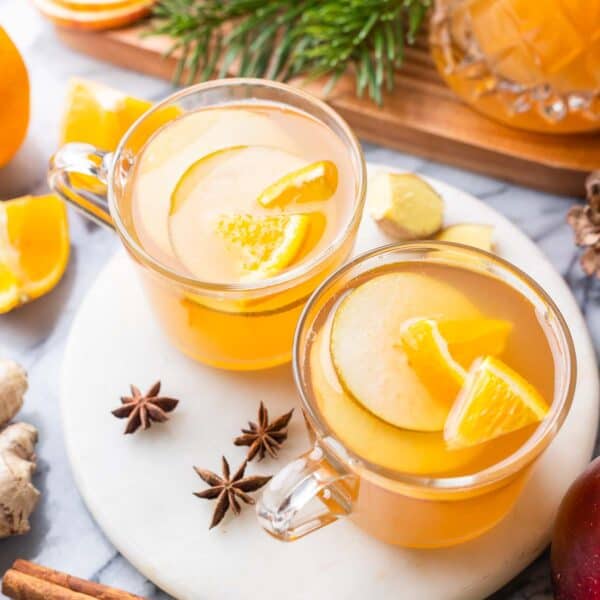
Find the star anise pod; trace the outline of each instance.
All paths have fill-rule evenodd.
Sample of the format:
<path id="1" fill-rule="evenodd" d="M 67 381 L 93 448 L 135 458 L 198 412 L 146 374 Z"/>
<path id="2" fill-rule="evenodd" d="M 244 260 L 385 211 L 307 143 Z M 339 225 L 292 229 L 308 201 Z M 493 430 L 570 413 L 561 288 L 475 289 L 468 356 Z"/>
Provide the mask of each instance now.
<path id="1" fill-rule="evenodd" d="M 164 422 L 168 420 L 168 413 L 174 410 L 178 404 L 178 400 L 174 398 L 159 396 L 161 386 L 161 382 L 157 381 L 147 392 L 144 396 L 136 386 L 131 385 L 131 396 L 127 396 L 121 397 L 121 406 L 113 410 L 112 413 L 115 417 L 128 419 L 124 434 L 133 434 L 140 426 L 144 429 L 150 428 L 152 422 Z"/>
<path id="2" fill-rule="evenodd" d="M 222 456 L 222 477 L 210 471 L 194 467 L 194 469 L 201 479 L 211 487 L 203 491 L 194 493 L 197 497 L 205 499 L 217 499 L 217 501 L 209 529 L 218 525 L 222 520 L 230 507 L 237 516 L 241 511 L 240 500 L 249 505 L 255 504 L 255 500 L 247 493 L 256 491 L 262 487 L 270 480 L 272 476 L 254 476 L 244 477 L 247 461 L 246 459 L 234 474 L 230 477 L 230 469 L 228 461 Z"/>
<path id="3" fill-rule="evenodd" d="M 595 275 L 600 278 L 600 171 L 595 171 L 586 179 L 587 204 L 574 206 L 570 209 L 567 215 L 567 222 L 573 228 L 575 235 L 575 242 L 578 246 L 586 248 L 580 259 L 581 266 L 588 275 Z"/>
<path id="4" fill-rule="evenodd" d="M 271 423 L 269 423 L 268 411 L 263 402 L 261 401 L 258 413 L 258 423 L 248 422 L 248 428 L 242 428 L 242 434 L 233 440 L 236 446 L 250 446 L 247 455 L 247 460 L 251 461 L 258 453 L 259 461 L 263 460 L 266 454 L 273 458 L 275 458 L 284 441 L 287 439 L 287 427 L 291 418 L 293 413 L 293 409 L 279 417 Z"/>

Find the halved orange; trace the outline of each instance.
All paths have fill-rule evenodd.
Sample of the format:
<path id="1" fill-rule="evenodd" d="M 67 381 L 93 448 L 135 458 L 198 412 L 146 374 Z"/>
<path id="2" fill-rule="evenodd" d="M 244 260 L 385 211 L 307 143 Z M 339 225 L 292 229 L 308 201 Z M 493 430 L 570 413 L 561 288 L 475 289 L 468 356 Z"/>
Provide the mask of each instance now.
<path id="1" fill-rule="evenodd" d="M 37 197 L 27 196 L 0 203 L 0 313 L 7 312 L 19 305 L 44 295 L 56 285 L 64 273 L 69 258 L 69 240 L 67 214 L 64 202 L 53 194 Z"/>
<path id="2" fill-rule="evenodd" d="M 520 375 L 497 358 L 486 357 L 475 362 L 468 374 L 466 382 L 449 414 L 444 430 L 444 438 L 451 447 L 460 448 L 476 445 L 541 421 L 547 414 L 549 407 L 537 389 Z"/>

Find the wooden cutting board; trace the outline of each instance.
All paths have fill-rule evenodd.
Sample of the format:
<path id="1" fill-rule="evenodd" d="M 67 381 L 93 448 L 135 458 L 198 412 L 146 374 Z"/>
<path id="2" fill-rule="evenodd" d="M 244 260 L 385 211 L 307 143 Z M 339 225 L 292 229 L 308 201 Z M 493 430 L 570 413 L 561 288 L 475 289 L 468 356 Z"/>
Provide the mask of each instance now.
<path id="1" fill-rule="evenodd" d="M 552 193 L 580 196 L 584 194 L 584 179 L 589 172 L 600 167 L 600 134 L 548 135 L 519 131 L 492 121 L 472 110 L 449 89 L 438 75 L 423 39 L 416 46 L 406 49 L 406 65 L 397 73 L 395 91 L 385 96 L 383 106 L 379 107 L 367 98 L 357 99 L 352 76 L 344 78 L 326 99 L 352 126 L 360 138 L 365 140 Z M 58 36 L 73 49 L 126 68 L 166 79 L 172 79 L 176 62 L 176 57 L 165 58 L 161 55 L 170 47 L 170 39 L 157 37 L 141 38 L 144 25 L 106 32 L 92 33 L 57 28 Z M 315 82 L 304 87 L 322 97 L 322 83 Z M 304 85 L 300 80 L 294 85 Z"/>

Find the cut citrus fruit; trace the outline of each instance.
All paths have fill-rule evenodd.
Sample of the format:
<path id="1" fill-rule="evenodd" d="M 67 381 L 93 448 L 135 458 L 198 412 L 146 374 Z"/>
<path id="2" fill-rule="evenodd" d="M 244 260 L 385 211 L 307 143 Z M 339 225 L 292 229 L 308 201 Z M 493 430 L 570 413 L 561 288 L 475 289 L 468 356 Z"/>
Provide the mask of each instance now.
<path id="1" fill-rule="evenodd" d="M 285 175 L 265 189 L 258 197 L 258 202 L 264 207 L 282 207 L 294 202 L 304 203 L 326 201 L 336 192 L 338 181 L 338 174 L 336 165 L 330 161 L 317 161 Z"/>
<path id="2" fill-rule="evenodd" d="M 53 195 L 36 197 L 28 196 L 0 203 L 0 312 L 6 312 L 18 305 L 41 296 L 49 291 L 58 283 L 67 265 L 69 253 L 69 242 L 67 216 L 65 205 L 59 198 Z"/>
<path id="3" fill-rule="evenodd" d="M 104 85 L 80 79 L 72 79 L 69 84 L 65 111 L 62 119 L 61 143 L 76 142 L 82 142 L 89 143 L 101 149 L 110 151 L 115 150 L 123 135 L 136 120 L 152 106 L 151 102 L 131 97 Z"/>
<path id="4" fill-rule="evenodd" d="M 115 6 L 108 5 L 104 8 L 96 6 L 88 9 L 84 7 L 76 8 L 54 0 L 34 0 L 34 5 L 43 15 L 57 25 L 62 27 L 89 31 L 109 29 L 123 26 L 136 21 L 145 16 L 151 11 L 155 0 L 135 0 Z"/>
<path id="5" fill-rule="evenodd" d="M 328 354 L 331 325 L 331 319 L 327 319 L 321 330 L 315 333 L 314 342 L 311 342 L 310 363 L 310 375 L 317 405 L 321 416 L 328 423 L 335 424 L 335 435 L 347 447 L 366 460 L 386 468 L 421 475 L 447 474 L 449 471 L 464 468 L 482 451 L 480 447 L 469 448 L 459 451 L 448 452 L 447 446 L 440 432 L 424 432 L 398 428 L 380 419 L 359 403 L 351 400 L 340 386 Z"/>
<path id="6" fill-rule="evenodd" d="M 6 313 L 19 305 L 21 296 L 20 293 L 18 280 L 12 270 L 8 268 L 8 266 L 0 262 L 0 313 Z"/>
<path id="7" fill-rule="evenodd" d="M 448 417 L 444 430 L 444 438 L 451 447 L 461 448 L 476 445 L 541 421 L 550 409 L 538 391 L 530 383 L 500 360 L 492 357 L 487 357 L 473 364 L 469 372 L 464 386 Z"/>
<path id="8" fill-rule="evenodd" d="M 274 147 L 257 145 L 224 147 L 208 154 L 202 153 L 200 159 L 195 157 L 199 149 L 197 145 L 186 149 L 191 160 L 182 163 L 178 172 L 183 174 L 175 178 L 176 185 L 170 189 L 167 206 L 168 216 L 168 237 L 172 253 L 189 272 L 203 280 L 234 282 L 249 275 L 249 271 L 253 271 L 253 276 L 268 276 L 261 269 L 245 268 L 244 264 L 248 263 L 247 253 L 240 244 L 223 243 L 222 226 L 217 225 L 224 215 L 228 218 L 234 217 L 241 223 L 249 214 L 258 217 L 242 226 L 255 232 L 255 224 L 262 222 L 262 217 L 275 216 L 271 211 L 257 204 L 256 199 L 260 193 L 270 182 L 300 166 L 304 161 L 292 153 Z M 301 211 L 303 215 L 314 214 L 312 208 Z M 311 220 L 305 216 L 298 219 L 299 223 Z M 278 271 L 282 267 L 275 265 L 269 271 Z M 303 242 L 304 233 L 297 238 L 299 243 Z M 275 221 L 264 221 L 270 228 Z M 207 262 L 207 252 L 212 260 Z M 302 250 L 294 246 L 296 253 Z M 163 170 L 157 169 L 158 176 Z"/>
<path id="9" fill-rule="evenodd" d="M 26 133 L 29 121 L 30 107 L 29 97 L 30 95 L 29 80 L 26 67 L 18 50 L 4 29 L 0 26 L 0 129 L 0 167 L 4 166 L 14 155 L 22 143 Z"/>
<path id="10" fill-rule="evenodd" d="M 463 223 L 465 224 L 457 224 L 449 226 L 442 230 L 436 237 L 437 240 L 459 243 L 470 246 L 490 252 L 493 250 L 493 242 L 492 242 L 494 227 L 489 225 Z"/>
<path id="11" fill-rule="evenodd" d="M 463 367 L 468 369 L 476 358 L 487 355 L 494 356 L 500 355 L 504 351 L 508 337 L 512 330 L 512 323 L 499 319 L 475 319 L 473 320 L 443 320 L 438 323 L 439 331 L 447 343 L 451 356 Z"/>
<path id="12" fill-rule="evenodd" d="M 361 405 L 386 422 L 402 428 L 423 431 L 442 431 L 450 406 L 447 399 L 434 396 L 411 367 L 407 355 L 399 345 L 399 333 L 403 323 L 426 314 L 435 315 L 445 314 L 457 319 L 474 319 L 480 316 L 479 312 L 464 294 L 449 285 L 423 274 L 403 272 L 381 274 L 351 290 L 343 299 L 334 314 L 330 348 L 333 365 L 343 386 Z"/>
<path id="13" fill-rule="evenodd" d="M 203 156 L 187 168 L 177 183 L 171 195 L 169 215 L 174 215 L 181 207 L 202 182 L 203 179 L 210 175 L 211 170 L 221 161 L 229 159 L 231 156 L 247 148 L 244 144 L 220 149 Z"/>
<path id="14" fill-rule="evenodd" d="M 398 239 L 407 240 L 427 238 L 436 233 L 442 225 L 443 213 L 443 201 L 439 194 L 425 181 L 415 174 L 382 172 L 369 179 L 367 201 L 372 217 L 384 232 Z"/>
<path id="15" fill-rule="evenodd" d="M 137 4 L 138 0 L 52 0 L 56 3 L 65 7 L 86 12 L 89 11 L 103 11 L 112 9 L 125 7 Z"/>
<path id="16" fill-rule="evenodd" d="M 82 79 L 72 79 L 69 84 L 65 111 L 62 118 L 61 135 L 61 143 L 76 142 L 90 143 L 100 149 L 111 151 L 115 150 L 124 135 L 138 118 L 147 112 L 152 106 L 151 102 L 131 96 L 102 84 Z M 158 128 L 181 115 L 181 110 L 178 106 L 172 105 L 157 110 L 147 117 L 134 131 L 129 141 L 128 148 L 138 150 Z"/>
<path id="17" fill-rule="evenodd" d="M 220 217 L 217 226 L 217 231 L 226 241 L 233 251 L 239 255 L 241 276 L 247 278 L 265 278 L 275 275 L 290 265 L 296 257 L 308 232 L 310 226 L 311 214 L 293 214 L 262 217 L 250 215 L 228 215 Z"/>
<path id="18" fill-rule="evenodd" d="M 446 340 L 442 336 L 435 320 L 418 318 L 406 322 L 401 326 L 400 336 L 402 347 L 408 359 L 408 364 L 414 371 L 433 397 L 447 404 L 449 411 L 464 382 L 467 373 L 451 356 Z"/>

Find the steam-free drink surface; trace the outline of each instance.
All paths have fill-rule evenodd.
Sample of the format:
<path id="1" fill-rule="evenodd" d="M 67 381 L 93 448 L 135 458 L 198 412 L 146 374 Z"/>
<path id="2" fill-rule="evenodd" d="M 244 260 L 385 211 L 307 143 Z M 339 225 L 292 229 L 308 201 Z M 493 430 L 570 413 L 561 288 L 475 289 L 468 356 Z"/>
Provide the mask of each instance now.
<path id="1" fill-rule="evenodd" d="M 335 435 L 351 450 L 371 463 L 390 469 L 419 475 L 454 476 L 475 473 L 506 458 L 526 442 L 539 424 L 531 425 L 489 441 L 464 448 L 452 448 L 445 442 L 443 431 L 418 431 L 396 426 L 374 414 L 353 396 L 331 357 L 336 351 L 332 330 L 337 311 L 349 294 L 378 277 L 398 274 L 399 288 L 379 301 L 372 309 L 377 315 L 383 331 L 387 331 L 386 310 L 397 310 L 402 303 L 401 313 L 394 318 L 408 321 L 419 318 L 443 320 L 464 319 L 467 324 L 481 318 L 504 320 L 512 325 L 504 347 L 498 358 L 534 386 L 548 405 L 553 401 L 555 371 L 553 354 L 541 317 L 527 299 L 501 280 L 470 269 L 431 263 L 408 262 L 372 271 L 351 282 L 347 289 L 331 300 L 316 321 L 307 355 L 308 379 L 318 410 Z M 385 362 L 387 358 L 382 352 L 379 358 L 368 357 L 371 377 L 379 377 L 383 391 L 386 378 L 392 376 Z M 357 351 L 370 343 L 370 336 L 377 335 L 377 327 L 366 328 L 357 322 L 354 337 Z M 413 380 L 407 377 L 406 386 L 413 385 Z M 389 348 L 391 358 L 396 349 Z M 356 371 L 348 376 L 356 377 Z"/>
<path id="2" fill-rule="evenodd" d="M 231 283 L 274 276 L 316 257 L 329 247 L 351 218 L 355 189 L 352 167 L 343 144 L 324 124 L 304 113 L 274 104 L 245 103 L 204 109 L 185 114 L 160 129 L 147 143 L 136 162 L 131 193 L 133 226 L 142 246 L 162 263 L 179 272 L 206 282 Z M 286 205 L 263 206 L 257 200 L 262 191 L 285 176 L 318 161 L 330 161 L 337 171 L 337 182 L 331 196 L 324 200 L 295 202 Z M 282 239 L 281 248 L 268 254 L 269 269 L 259 269 L 261 261 L 268 263 L 264 247 L 274 243 L 271 234 Z M 282 216 L 291 217 L 282 225 L 273 217 Z M 298 214 L 305 220 L 295 222 Z M 267 217 L 274 221 L 259 221 Z"/>

